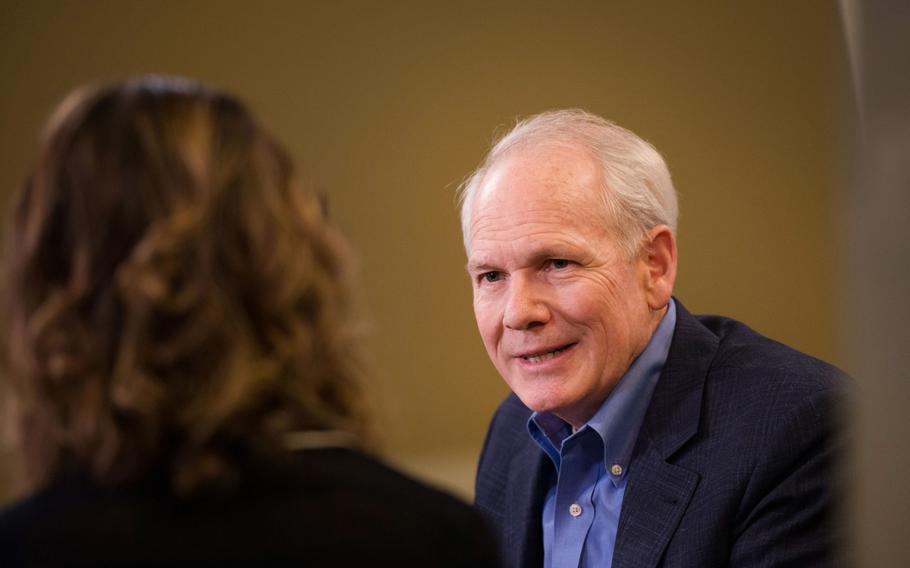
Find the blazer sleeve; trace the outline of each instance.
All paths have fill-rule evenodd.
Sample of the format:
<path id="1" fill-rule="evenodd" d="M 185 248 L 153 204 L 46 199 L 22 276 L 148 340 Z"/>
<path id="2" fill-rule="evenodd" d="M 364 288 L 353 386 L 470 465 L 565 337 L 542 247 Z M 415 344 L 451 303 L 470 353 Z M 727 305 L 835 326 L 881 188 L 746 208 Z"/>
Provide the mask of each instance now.
<path id="1" fill-rule="evenodd" d="M 730 563 L 734 568 L 773 567 L 824 567 L 838 565 L 838 545 L 841 540 L 835 525 L 839 516 L 835 506 L 842 498 L 840 472 L 844 446 L 842 433 L 844 391 L 833 386 L 807 396 L 793 397 L 793 393 L 778 392 L 779 397 L 793 399 L 770 405 L 776 410 L 767 419 L 764 436 L 765 446 L 748 482 L 737 521 Z"/>

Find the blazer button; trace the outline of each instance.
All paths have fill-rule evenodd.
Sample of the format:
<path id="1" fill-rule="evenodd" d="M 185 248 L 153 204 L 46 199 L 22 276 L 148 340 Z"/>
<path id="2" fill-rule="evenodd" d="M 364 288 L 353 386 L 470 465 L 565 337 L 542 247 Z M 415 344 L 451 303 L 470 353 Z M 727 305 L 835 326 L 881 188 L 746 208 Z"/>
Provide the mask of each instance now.
<path id="1" fill-rule="evenodd" d="M 615 464 L 611 466 L 611 474 L 614 476 L 621 476 L 623 472 L 623 470 L 622 466 L 618 464 Z"/>
<path id="2" fill-rule="evenodd" d="M 569 506 L 569 512 L 572 517 L 579 517 L 583 512 L 582 507 L 578 503 L 574 503 Z"/>

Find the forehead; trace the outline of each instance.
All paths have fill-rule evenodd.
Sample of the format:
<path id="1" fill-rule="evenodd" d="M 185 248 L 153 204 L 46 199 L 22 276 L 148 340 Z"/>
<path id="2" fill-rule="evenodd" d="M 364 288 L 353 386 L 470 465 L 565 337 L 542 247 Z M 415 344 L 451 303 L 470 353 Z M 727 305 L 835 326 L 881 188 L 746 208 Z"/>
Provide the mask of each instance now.
<path id="1" fill-rule="evenodd" d="M 602 199 L 604 182 L 602 170 L 589 154 L 569 148 L 551 148 L 515 151 L 501 158 L 491 167 L 477 191 L 468 224 L 468 237 L 471 242 L 505 232 L 517 237 L 525 232 L 530 233 L 604 231 L 606 224 Z"/>

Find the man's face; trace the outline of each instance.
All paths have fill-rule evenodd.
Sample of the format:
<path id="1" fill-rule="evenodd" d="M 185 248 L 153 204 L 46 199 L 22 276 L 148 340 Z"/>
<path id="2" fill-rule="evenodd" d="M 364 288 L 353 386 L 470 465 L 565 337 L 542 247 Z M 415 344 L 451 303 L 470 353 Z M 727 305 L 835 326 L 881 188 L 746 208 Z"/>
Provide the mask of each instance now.
<path id="1" fill-rule="evenodd" d="M 517 151 L 500 159 L 488 173 L 475 199 L 468 227 L 468 270 L 473 282 L 475 318 L 489 357 L 514 393 L 532 410 L 553 413 L 577 427 L 588 421 L 648 342 L 657 324 L 646 297 L 648 271 L 645 259 L 627 260 L 607 226 L 599 196 L 604 181 L 598 165 L 584 154 L 566 148 L 535 151 Z"/>

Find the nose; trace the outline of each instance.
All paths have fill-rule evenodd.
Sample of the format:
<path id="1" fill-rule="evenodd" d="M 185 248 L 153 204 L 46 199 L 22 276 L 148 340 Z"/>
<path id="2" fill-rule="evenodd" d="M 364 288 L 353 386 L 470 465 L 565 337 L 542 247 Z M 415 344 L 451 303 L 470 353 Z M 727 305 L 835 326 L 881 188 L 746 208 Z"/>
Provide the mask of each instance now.
<path id="1" fill-rule="evenodd" d="M 550 318 L 550 312 L 544 294 L 539 285 L 530 278 L 515 274 L 511 279 L 503 316 L 503 323 L 507 328 L 515 330 L 526 330 L 545 324 Z"/>

